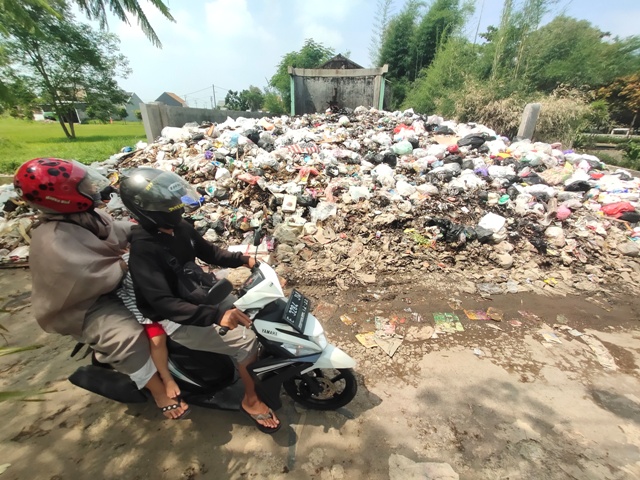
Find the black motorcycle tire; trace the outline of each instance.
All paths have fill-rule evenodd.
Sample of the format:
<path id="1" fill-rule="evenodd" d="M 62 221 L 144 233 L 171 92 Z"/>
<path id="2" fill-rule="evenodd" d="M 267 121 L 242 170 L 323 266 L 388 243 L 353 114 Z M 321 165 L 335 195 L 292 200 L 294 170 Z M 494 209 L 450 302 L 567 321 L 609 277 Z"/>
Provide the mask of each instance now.
<path id="1" fill-rule="evenodd" d="M 297 403 L 310 409 L 319 410 L 335 410 L 348 404 L 355 396 L 357 392 L 357 381 L 354 373 L 352 369 L 316 369 L 306 374 L 297 376 L 283 383 L 283 386 L 288 395 Z M 320 395 L 314 395 L 309 385 L 310 382 L 318 382 L 319 378 L 326 386 L 337 389 L 335 392 L 324 392 Z M 338 374 L 330 378 L 325 373 L 338 371 Z"/>

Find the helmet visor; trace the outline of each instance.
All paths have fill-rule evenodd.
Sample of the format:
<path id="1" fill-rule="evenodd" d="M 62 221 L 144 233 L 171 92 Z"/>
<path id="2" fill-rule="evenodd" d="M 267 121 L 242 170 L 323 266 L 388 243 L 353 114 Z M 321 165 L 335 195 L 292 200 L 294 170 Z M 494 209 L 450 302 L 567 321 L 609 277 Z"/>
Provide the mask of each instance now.
<path id="1" fill-rule="evenodd" d="M 71 162 L 76 166 L 79 166 L 87 172 L 84 177 L 78 184 L 78 192 L 94 200 L 94 203 L 99 203 L 101 199 L 100 192 L 110 185 L 110 181 L 95 169 L 89 166 L 83 165 L 75 160 Z"/>
<path id="2" fill-rule="evenodd" d="M 132 171 L 133 174 L 129 177 L 129 181 L 134 185 L 139 184 L 141 188 L 141 192 L 134 196 L 133 200 L 137 207 L 143 210 L 161 212 L 172 212 L 183 208 L 191 210 L 200 206 L 200 195 L 193 186 L 176 174 L 172 172 L 164 172 L 149 180 L 146 176 Z"/>

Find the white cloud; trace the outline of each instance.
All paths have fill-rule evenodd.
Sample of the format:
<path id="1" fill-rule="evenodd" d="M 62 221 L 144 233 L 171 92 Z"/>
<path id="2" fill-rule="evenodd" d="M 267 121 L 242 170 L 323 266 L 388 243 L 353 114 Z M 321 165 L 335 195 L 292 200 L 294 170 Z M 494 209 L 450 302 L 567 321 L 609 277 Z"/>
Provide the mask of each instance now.
<path id="1" fill-rule="evenodd" d="M 205 4 L 205 22 L 209 34 L 217 39 L 226 43 L 230 40 L 237 39 L 259 39 L 265 41 L 272 40 L 272 35 L 263 27 L 257 24 L 248 7 L 246 0 L 215 0 L 212 2 Z"/>
<path id="2" fill-rule="evenodd" d="M 304 37 L 305 39 L 310 38 L 328 47 L 338 48 L 342 46 L 344 40 L 342 35 L 339 30 L 331 28 L 321 24 L 312 24 L 303 26 Z"/>
<path id="3" fill-rule="evenodd" d="M 345 48 L 343 31 L 360 27 L 359 22 L 360 17 L 358 11 L 362 8 L 361 0 L 325 0 L 321 1 L 302 1 L 294 2 L 295 23 L 298 27 L 298 31 L 302 36 L 301 41 L 308 38 L 312 38 L 328 47 L 338 49 Z"/>
<path id="4" fill-rule="evenodd" d="M 318 22 L 329 21 L 342 22 L 346 20 L 353 20 L 357 18 L 357 15 L 352 14 L 352 11 L 358 9 L 360 2 L 359 0 L 324 0 L 320 1 L 301 1 L 295 2 L 297 13 L 298 21 L 311 22 Z"/>

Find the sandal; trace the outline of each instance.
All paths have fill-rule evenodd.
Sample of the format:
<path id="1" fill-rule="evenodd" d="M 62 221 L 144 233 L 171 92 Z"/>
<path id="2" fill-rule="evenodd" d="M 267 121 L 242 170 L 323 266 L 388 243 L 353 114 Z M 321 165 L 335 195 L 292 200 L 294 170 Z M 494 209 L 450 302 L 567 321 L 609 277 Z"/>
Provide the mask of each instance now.
<path id="1" fill-rule="evenodd" d="M 245 410 L 242 404 L 239 409 L 253 420 L 256 426 L 260 431 L 265 433 L 272 434 L 276 432 L 280 429 L 282 424 L 280 422 L 276 427 L 270 428 L 258 422 L 261 420 L 266 420 L 274 417 L 273 412 L 271 408 L 269 408 L 268 412 L 264 414 L 252 414 Z"/>
<path id="2" fill-rule="evenodd" d="M 166 412 L 177 409 L 180 407 L 180 403 L 176 403 L 176 404 L 169 405 L 164 407 L 159 407 L 161 411 L 163 414 Z M 190 412 L 190 407 L 188 407 L 180 416 L 172 418 L 168 418 L 174 420 L 184 419 Z"/>

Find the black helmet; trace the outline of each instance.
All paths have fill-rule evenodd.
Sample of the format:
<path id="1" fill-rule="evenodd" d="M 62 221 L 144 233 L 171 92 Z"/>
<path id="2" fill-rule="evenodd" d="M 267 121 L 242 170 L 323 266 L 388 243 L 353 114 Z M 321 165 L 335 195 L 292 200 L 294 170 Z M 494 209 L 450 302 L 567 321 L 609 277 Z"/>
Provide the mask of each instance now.
<path id="1" fill-rule="evenodd" d="M 186 207 L 199 206 L 199 200 L 200 196 L 192 186 L 178 175 L 174 173 L 152 168 L 136 168 L 123 173 L 123 178 L 120 183 L 120 195 L 123 202 L 134 218 L 147 230 L 156 230 L 160 228 L 174 228 L 179 224 Z"/>

